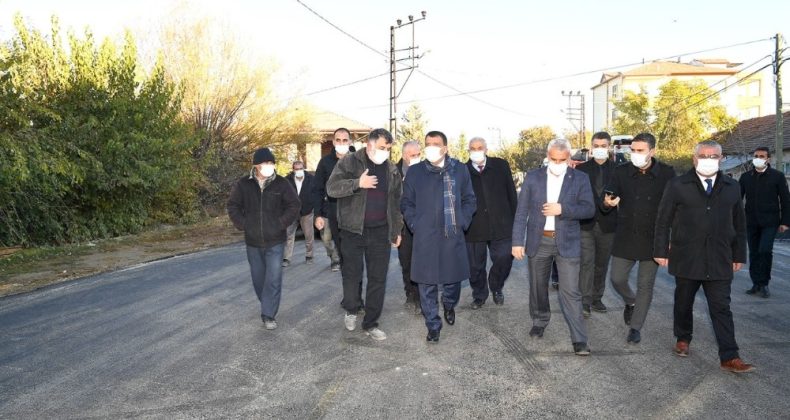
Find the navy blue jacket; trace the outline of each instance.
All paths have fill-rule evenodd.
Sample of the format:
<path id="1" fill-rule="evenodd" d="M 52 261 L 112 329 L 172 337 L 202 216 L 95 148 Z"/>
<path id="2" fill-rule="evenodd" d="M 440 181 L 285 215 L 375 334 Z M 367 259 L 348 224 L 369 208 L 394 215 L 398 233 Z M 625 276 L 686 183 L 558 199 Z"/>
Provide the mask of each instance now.
<path id="1" fill-rule="evenodd" d="M 556 242 L 559 254 L 564 257 L 581 257 L 581 243 L 580 220 L 589 219 L 595 215 L 596 207 L 594 202 L 589 179 L 585 173 L 568 167 L 562 184 L 558 201 L 562 209 L 562 213 L 555 217 L 555 228 Z M 546 218 L 542 213 L 542 205 L 547 202 L 547 168 L 540 168 L 528 172 L 519 195 L 517 208 L 512 235 L 512 246 L 525 246 L 525 252 L 527 256 L 534 257 L 537 253 L 543 234 Z"/>
<path id="2" fill-rule="evenodd" d="M 404 183 L 401 207 L 406 224 L 414 234 L 411 271 L 412 281 L 425 284 L 447 284 L 456 283 L 469 278 L 470 272 L 464 233 L 469 226 L 476 208 L 476 201 L 469 173 L 464 164 L 448 156 L 446 163 L 455 165 L 455 183 L 453 188 L 457 230 L 445 237 L 444 219 L 443 174 L 429 171 L 427 160 L 409 168 Z"/>

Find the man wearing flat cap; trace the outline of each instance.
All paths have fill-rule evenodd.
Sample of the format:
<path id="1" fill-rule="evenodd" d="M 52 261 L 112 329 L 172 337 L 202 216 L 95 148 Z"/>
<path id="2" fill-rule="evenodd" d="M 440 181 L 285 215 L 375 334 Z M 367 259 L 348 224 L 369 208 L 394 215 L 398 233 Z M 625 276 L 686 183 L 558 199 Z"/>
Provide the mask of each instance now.
<path id="1" fill-rule="evenodd" d="M 248 260 L 254 289 L 260 303 L 261 317 L 266 330 L 277 329 L 276 316 L 280 302 L 282 278 L 282 262 L 286 237 L 286 228 L 299 218 L 300 204 L 298 196 L 285 178 L 277 176 L 275 172 L 275 157 L 268 148 L 259 148 L 253 155 L 253 167 L 248 175 L 239 179 L 233 187 L 227 205 L 228 215 L 235 227 L 244 232 Z"/>

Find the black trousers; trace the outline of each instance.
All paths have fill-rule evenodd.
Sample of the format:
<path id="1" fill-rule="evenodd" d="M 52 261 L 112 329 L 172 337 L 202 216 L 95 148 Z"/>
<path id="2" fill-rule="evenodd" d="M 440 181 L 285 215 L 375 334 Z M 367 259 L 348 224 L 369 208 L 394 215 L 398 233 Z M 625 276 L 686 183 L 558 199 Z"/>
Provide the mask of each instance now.
<path id="1" fill-rule="evenodd" d="M 732 314 L 730 307 L 731 280 L 708 280 L 704 281 L 687 279 L 676 277 L 675 299 L 674 306 L 674 335 L 680 340 L 691 342 L 693 330 L 693 308 L 696 292 L 702 287 L 706 296 L 710 316 L 713 326 L 714 333 L 718 344 L 720 361 L 724 361 L 739 357 L 737 345 L 734 334 L 734 326 Z"/>
<path id="2" fill-rule="evenodd" d="M 335 249 L 339 250 L 338 251 L 339 261 L 342 265 L 343 258 L 342 254 L 341 241 L 342 241 L 341 236 L 339 232 L 338 220 L 336 218 L 328 217 L 328 222 L 330 230 L 332 235 L 332 239 L 335 245 Z"/>
<path id="3" fill-rule="evenodd" d="M 401 234 L 401 243 L 398 249 L 398 253 L 399 261 L 401 266 L 404 289 L 407 300 L 414 302 L 419 302 L 419 294 L 418 285 L 411 280 L 411 265 L 413 246 L 413 235 L 405 225 Z"/>
<path id="4" fill-rule="evenodd" d="M 470 283 L 473 299 L 484 301 L 488 298 L 490 292 L 501 292 L 512 268 L 512 238 L 506 238 L 484 242 L 466 242 L 468 258 L 470 266 Z M 486 272 L 489 254 L 492 262 L 490 270 Z"/>
<path id="5" fill-rule="evenodd" d="M 341 269 L 343 280 L 343 300 L 341 304 L 348 313 L 357 313 L 362 306 L 359 289 L 361 284 L 364 270 L 367 269 L 367 284 L 365 304 L 365 314 L 362 324 L 362 329 L 368 329 L 379 326 L 377 322 L 381 314 L 385 297 L 386 279 L 389 264 L 391 244 L 389 238 L 389 227 L 385 225 L 380 227 L 370 228 L 364 228 L 362 236 L 342 229 L 339 234 L 343 237 L 341 243 L 344 260 Z"/>
<path id="6" fill-rule="evenodd" d="M 751 279 L 754 285 L 759 286 L 767 286 L 771 278 L 772 258 L 772 251 L 774 240 L 777 234 L 778 226 L 770 226 L 766 227 L 754 226 L 747 226 L 747 240 L 749 251 L 749 271 Z"/>

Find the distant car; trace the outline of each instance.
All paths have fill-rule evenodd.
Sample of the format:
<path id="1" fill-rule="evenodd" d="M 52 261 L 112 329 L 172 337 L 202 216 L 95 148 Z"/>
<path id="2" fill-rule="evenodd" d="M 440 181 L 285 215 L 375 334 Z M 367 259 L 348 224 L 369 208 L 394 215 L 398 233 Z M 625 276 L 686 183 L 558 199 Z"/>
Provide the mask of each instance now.
<path id="1" fill-rule="evenodd" d="M 630 156 L 631 150 L 630 146 L 634 136 L 628 135 L 616 135 L 612 137 L 612 152 L 614 156 L 616 164 L 627 162 L 630 160 Z"/>

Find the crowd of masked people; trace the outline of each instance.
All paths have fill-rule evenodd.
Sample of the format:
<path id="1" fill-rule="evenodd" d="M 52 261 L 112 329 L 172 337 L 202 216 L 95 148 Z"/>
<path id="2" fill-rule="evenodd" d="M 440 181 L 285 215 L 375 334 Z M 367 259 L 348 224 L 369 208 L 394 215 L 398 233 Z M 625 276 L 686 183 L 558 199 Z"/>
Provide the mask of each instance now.
<path id="1" fill-rule="evenodd" d="M 321 159 L 313 176 L 306 172 L 303 161 L 293 162 L 293 170 L 286 178 L 275 174 L 275 156 L 267 147 L 255 150 L 251 171 L 234 185 L 228 203 L 228 214 L 236 228 L 244 231 L 248 261 L 265 329 L 275 329 L 284 268 L 291 265 L 297 225 L 305 232 L 305 264 L 313 264 L 314 228 L 319 232 L 330 261 L 330 270 L 342 272 L 344 327 L 351 332 L 358 326 L 375 341 L 388 338 L 380 326 L 391 248 L 397 248 L 408 310 L 424 316 L 428 343 L 438 343 L 443 325 L 455 325 L 462 281 L 468 280 L 471 290 L 470 310 L 479 310 L 489 303 L 504 305 L 504 287 L 514 260 L 528 259 L 530 337 L 541 339 L 551 318 L 549 287 L 553 271 L 561 313 L 568 327 L 574 354 L 589 356 L 587 317 L 610 310 L 603 302 L 607 273 L 616 294 L 624 302 L 623 323 L 628 326 L 627 343 L 640 344 L 651 304 L 657 271 L 663 265 L 675 279 L 673 319 L 674 354 L 689 357 L 693 331 L 693 306 L 697 290 L 703 288 L 723 370 L 740 373 L 755 369 L 740 358 L 729 302 L 734 275 L 748 259 L 752 286 L 746 293 L 768 299 L 774 237 L 790 226 L 790 196 L 784 174 L 770 167 L 770 150 L 761 146 L 753 152 L 752 168 L 736 180 L 721 172 L 722 147 L 714 141 L 701 141 L 693 148 L 693 168 L 678 176 L 673 168 L 655 158 L 656 138 L 648 132 L 636 135 L 631 144 L 630 161 L 617 164 L 613 158 L 610 135 L 601 131 L 591 137 L 591 160 L 570 167 L 571 146 L 566 139 L 555 139 L 547 144 L 545 166 L 528 172 L 518 193 L 506 160 L 489 155 L 486 140 L 477 136 L 468 142 L 469 160 L 463 163 L 448 155 L 448 138 L 440 131 L 430 131 L 423 140 L 403 143 L 401 160 L 396 164 L 389 159 L 394 137 L 386 129 L 371 130 L 359 151 L 354 149 L 349 129 L 335 130 L 332 151 Z"/>

